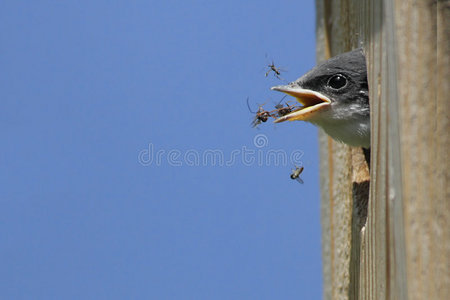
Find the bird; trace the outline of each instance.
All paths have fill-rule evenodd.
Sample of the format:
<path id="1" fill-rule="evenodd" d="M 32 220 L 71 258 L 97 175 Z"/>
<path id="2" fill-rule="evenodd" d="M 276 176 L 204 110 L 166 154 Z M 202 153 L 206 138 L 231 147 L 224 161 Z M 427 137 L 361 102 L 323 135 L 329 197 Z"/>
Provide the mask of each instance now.
<path id="1" fill-rule="evenodd" d="M 341 54 L 331 58 L 320 64 L 296 80 L 286 85 L 273 86 L 271 90 L 282 92 L 294 97 L 301 103 L 302 107 L 276 119 L 275 123 L 287 121 L 307 121 L 321 128 L 335 140 L 354 147 L 362 147 L 366 160 L 370 167 L 370 114 L 369 91 L 365 56 L 362 47 L 352 51 Z"/>

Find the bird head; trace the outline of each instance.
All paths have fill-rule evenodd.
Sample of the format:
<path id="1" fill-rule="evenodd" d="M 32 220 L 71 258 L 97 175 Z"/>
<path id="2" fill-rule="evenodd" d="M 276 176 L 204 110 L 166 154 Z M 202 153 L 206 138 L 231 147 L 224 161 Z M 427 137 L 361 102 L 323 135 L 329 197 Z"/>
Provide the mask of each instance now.
<path id="1" fill-rule="evenodd" d="M 367 75 L 365 59 L 362 49 L 358 49 L 334 57 L 317 66 L 303 76 L 287 85 L 275 86 L 272 90 L 283 92 L 296 98 L 303 106 L 296 110 L 275 120 L 276 123 L 287 121 L 306 121 L 321 127 L 328 135 L 337 140 L 353 146 L 370 147 L 370 113 Z"/>

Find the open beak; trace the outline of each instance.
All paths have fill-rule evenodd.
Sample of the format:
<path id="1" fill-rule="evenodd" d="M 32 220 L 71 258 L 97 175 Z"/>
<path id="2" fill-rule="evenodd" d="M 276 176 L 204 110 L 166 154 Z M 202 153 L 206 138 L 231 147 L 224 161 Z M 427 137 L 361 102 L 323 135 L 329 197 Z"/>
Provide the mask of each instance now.
<path id="1" fill-rule="evenodd" d="M 301 103 L 304 106 L 300 108 L 275 120 L 274 123 L 278 123 L 286 121 L 307 120 L 313 115 L 327 107 L 331 104 L 331 100 L 327 97 L 322 94 L 308 89 L 304 89 L 297 87 L 293 87 L 289 85 L 284 85 L 282 86 L 277 86 L 270 88 L 273 90 L 283 92 L 291 96 L 295 97 L 297 101 Z"/>

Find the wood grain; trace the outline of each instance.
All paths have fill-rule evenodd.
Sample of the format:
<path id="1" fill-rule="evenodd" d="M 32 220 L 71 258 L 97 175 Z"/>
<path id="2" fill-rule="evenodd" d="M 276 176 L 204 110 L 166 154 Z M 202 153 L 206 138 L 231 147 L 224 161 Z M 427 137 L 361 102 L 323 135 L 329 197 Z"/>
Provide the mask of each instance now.
<path id="1" fill-rule="evenodd" d="M 412 0 L 408 1 L 342 0 L 333 1 L 317 0 L 317 62 L 358 47 L 364 47 L 367 60 L 371 107 L 372 135 L 371 145 L 370 194 L 368 190 L 369 175 L 360 151 L 335 142 L 320 132 L 322 239 L 323 251 L 324 299 L 445 299 L 450 293 L 450 193 L 448 185 L 449 169 L 448 150 L 449 146 L 448 121 L 450 86 L 450 1 Z"/>

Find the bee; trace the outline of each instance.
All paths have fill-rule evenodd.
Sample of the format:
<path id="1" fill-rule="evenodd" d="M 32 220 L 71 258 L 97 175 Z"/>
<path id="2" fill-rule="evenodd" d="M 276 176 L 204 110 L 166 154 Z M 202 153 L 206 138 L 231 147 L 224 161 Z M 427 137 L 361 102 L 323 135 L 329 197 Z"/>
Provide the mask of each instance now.
<path id="1" fill-rule="evenodd" d="M 299 177 L 302 172 L 303 172 L 304 168 L 305 167 L 299 167 L 295 166 L 295 169 L 293 169 L 291 174 L 290 177 L 291 179 L 296 180 L 300 183 L 302 184 L 304 183 L 302 179 Z"/>

